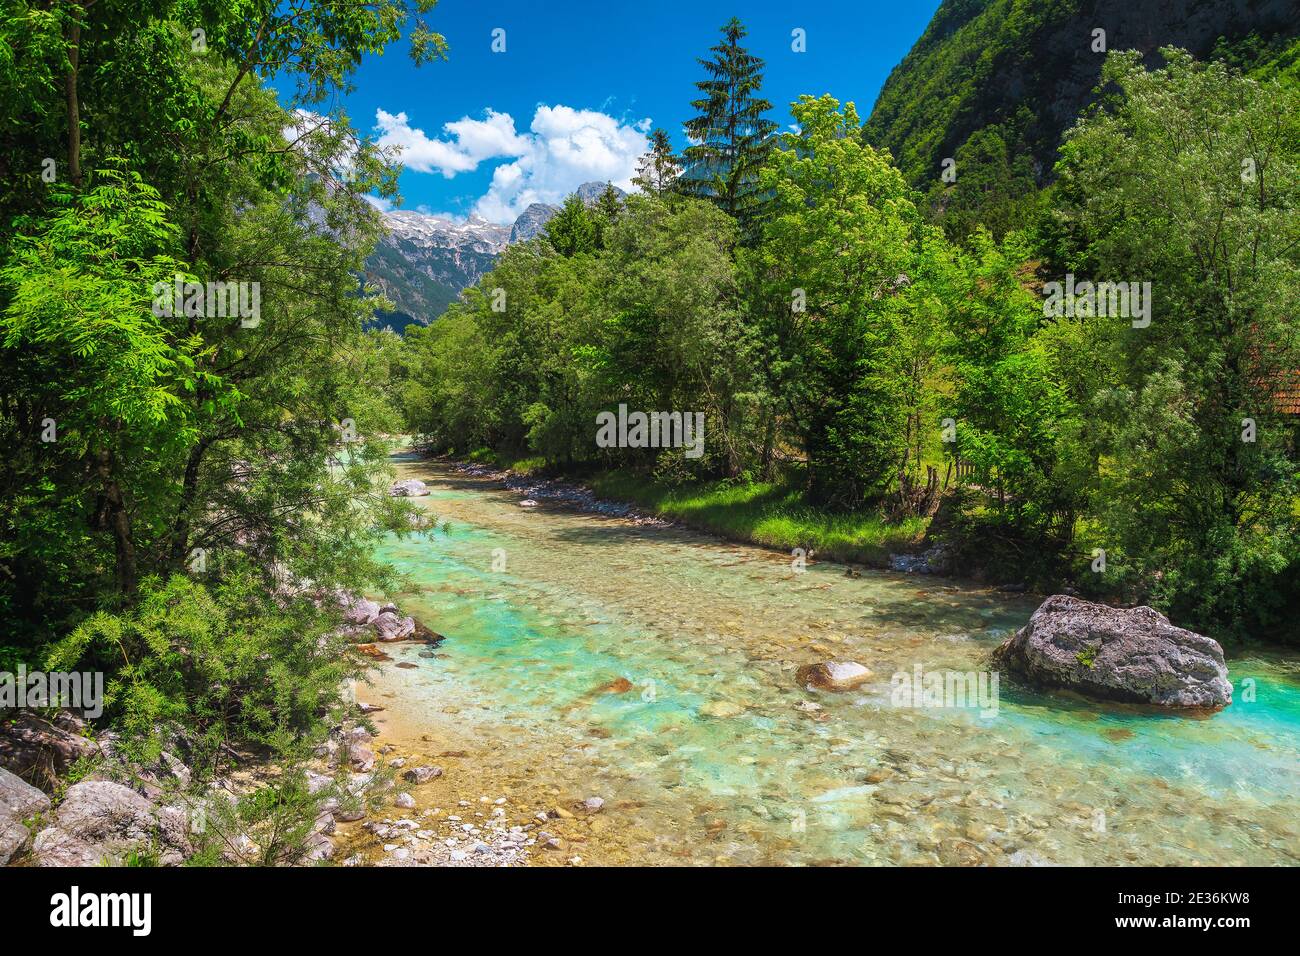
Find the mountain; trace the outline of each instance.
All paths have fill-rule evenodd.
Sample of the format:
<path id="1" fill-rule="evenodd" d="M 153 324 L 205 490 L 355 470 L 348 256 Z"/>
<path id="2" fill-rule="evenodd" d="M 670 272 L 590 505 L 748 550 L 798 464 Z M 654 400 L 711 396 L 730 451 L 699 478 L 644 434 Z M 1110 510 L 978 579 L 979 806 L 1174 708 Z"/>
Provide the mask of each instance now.
<path id="1" fill-rule="evenodd" d="M 1295 0 L 1034 0 L 944 0 L 925 32 L 887 80 L 863 131 L 867 142 L 889 148 L 911 183 L 926 189 L 939 179 L 944 158 L 956 157 L 959 177 L 963 175 L 962 148 L 975 162 L 1005 162 L 1004 176 L 1041 185 L 1049 179 L 1062 134 L 1093 99 L 1104 55 L 1093 51 L 1094 29 L 1104 29 L 1106 49 L 1140 49 L 1152 67 L 1160 62 L 1157 49 L 1168 44 L 1184 48 L 1201 58 L 1234 50 L 1278 57 L 1287 46 L 1278 41 L 1300 33 Z"/>
<path id="2" fill-rule="evenodd" d="M 559 211 L 560 207 L 551 204 L 541 203 L 531 203 L 518 218 L 511 230 L 509 241 L 513 242 L 526 241 L 535 237 L 540 234 L 549 220 Z"/>
<path id="3" fill-rule="evenodd" d="M 474 215 L 465 221 L 405 210 L 389 211 L 382 216 L 388 231 L 367 261 L 366 280 L 382 290 L 397 308 L 395 312 L 377 314 L 374 325 L 399 331 L 412 322 L 427 324 L 457 300 L 462 290 L 477 282 L 509 244 L 530 240 L 541 234 L 549 220 L 561 207 L 544 203 L 531 203 L 511 226 L 495 224 Z M 579 186 L 575 193 L 587 204 L 592 206 L 609 184 L 590 181 Z M 614 186 L 620 197 L 626 193 Z"/>

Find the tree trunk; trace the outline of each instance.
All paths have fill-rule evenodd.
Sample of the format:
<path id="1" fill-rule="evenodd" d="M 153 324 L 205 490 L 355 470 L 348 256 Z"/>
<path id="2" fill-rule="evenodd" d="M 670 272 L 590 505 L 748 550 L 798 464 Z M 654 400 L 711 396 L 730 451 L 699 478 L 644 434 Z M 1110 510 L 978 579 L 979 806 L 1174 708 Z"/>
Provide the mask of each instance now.
<path id="1" fill-rule="evenodd" d="M 65 92 L 68 128 L 67 162 L 69 179 L 78 189 L 82 184 L 82 177 L 80 159 L 81 148 L 78 85 L 79 48 L 81 30 L 80 21 L 74 20 L 69 26 L 68 51 L 69 66 L 65 79 Z"/>
<path id="2" fill-rule="evenodd" d="M 137 583 L 137 564 L 135 550 L 131 535 L 130 522 L 123 493 L 114 473 L 112 452 L 106 449 L 100 449 L 95 452 L 96 472 L 102 484 L 102 493 L 104 497 L 106 523 L 114 538 L 116 550 L 116 571 L 119 594 L 125 599 L 135 594 Z"/>
<path id="3" fill-rule="evenodd" d="M 195 498 L 200 467 L 209 444 L 206 439 L 201 441 L 191 450 L 186 463 L 181 494 L 171 534 L 171 562 L 178 567 L 185 561 L 189 541 L 190 523 L 189 512 Z"/>

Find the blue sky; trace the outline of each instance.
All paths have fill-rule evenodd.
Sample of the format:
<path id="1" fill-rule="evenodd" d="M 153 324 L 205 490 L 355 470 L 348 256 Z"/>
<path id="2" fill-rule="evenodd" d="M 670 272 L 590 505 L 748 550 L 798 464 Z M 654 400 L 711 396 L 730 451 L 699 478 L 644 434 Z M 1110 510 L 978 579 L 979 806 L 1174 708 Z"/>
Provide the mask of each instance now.
<path id="1" fill-rule="evenodd" d="M 404 42 L 365 62 L 355 76 L 356 90 L 341 103 L 358 128 L 403 149 L 402 207 L 462 217 L 473 212 L 506 223 L 530 201 L 554 201 L 584 180 L 627 179 L 650 126 L 664 126 L 679 149 L 686 144 L 681 130 L 702 72 L 696 61 L 719 39 L 719 28 L 732 14 L 740 17 L 749 29 L 748 47 L 767 61 L 764 95 L 775 104 L 774 117 L 783 127 L 790 122 L 787 104 L 802 93 L 830 93 L 841 101 L 854 100 L 864 119 L 889 72 L 921 35 L 939 0 L 832 0 L 802 5 L 785 2 L 625 2 L 441 0 L 429 21 L 450 43 L 449 61 L 413 67 Z M 791 51 L 793 29 L 805 30 L 807 52 Z M 493 30 L 505 30 L 505 53 L 492 52 Z"/>

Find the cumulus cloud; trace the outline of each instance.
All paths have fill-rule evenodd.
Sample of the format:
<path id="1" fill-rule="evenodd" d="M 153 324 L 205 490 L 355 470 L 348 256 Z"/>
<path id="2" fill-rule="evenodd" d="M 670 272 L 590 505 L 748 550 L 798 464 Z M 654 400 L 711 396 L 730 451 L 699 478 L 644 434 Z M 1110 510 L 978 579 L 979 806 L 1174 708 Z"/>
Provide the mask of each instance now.
<path id="1" fill-rule="evenodd" d="M 380 109 L 376 115 L 376 128 L 380 133 L 378 144 L 385 147 L 398 147 L 402 161 L 408 168 L 422 172 L 439 172 L 449 179 L 459 173 L 473 171 L 485 159 L 525 156 L 530 146 L 528 137 L 517 135 L 513 118 L 508 114 L 487 110 L 483 119 L 464 118 L 444 125 L 445 139 L 431 139 L 421 130 L 410 126 L 407 114 L 400 112 L 394 115 Z"/>
<path id="2" fill-rule="evenodd" d="M 537 108 L 527 133 L 517 133 L 512 116 L 487 109 L 482 120 L 466 118 L 444 125 L 445 138 L 431 139 L 420 129 L 411 127 L 405 113 L 376 112 L 380 145 L 400 147 L 406 167 L 423 172 L 438 172 L 449 178 L 475 169 L 488 160 L 511 160 L 496 167 L 487 193 L 476 201 L 473 212 L 493 222 L 510 223 L 532 202 L 558 203 L 581 184 L 592 181 L 609 182 L 630 191 L 638 159 L 648 148 L 649 119 L 629 124 L 599 111 L 542 105 Z"/>

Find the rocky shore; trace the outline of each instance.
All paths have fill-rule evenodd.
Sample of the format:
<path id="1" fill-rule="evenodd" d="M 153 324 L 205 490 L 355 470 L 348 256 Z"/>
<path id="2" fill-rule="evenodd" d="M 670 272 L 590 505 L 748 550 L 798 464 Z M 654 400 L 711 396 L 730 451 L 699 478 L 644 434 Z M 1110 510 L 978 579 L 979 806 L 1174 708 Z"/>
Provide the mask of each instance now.
<path id="1" fill-rule="evenodd" d="M 637 525 L 656 527 L 673 527 L 675 523 L 639 510 L 630 504 L 601 499 L 584 486 L 555 479 L 547 479 L 517 474 L 512 471 L 496 469 L 477 464 L 449 461 L 448 466 L 458 473 L 500 482 L 509 489 L 522 494 L 521 506 L 528 507 L 535 506 L 541 499 L 570 506 L 582 511 L 627 520 Z"/>

